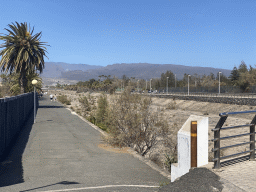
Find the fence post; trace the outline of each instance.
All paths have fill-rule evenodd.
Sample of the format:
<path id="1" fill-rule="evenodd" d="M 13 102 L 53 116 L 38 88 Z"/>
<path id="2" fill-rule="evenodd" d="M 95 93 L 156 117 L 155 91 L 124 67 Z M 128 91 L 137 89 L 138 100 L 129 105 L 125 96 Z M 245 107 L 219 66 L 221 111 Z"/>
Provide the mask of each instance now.
<path id="1" fill-rule="evenodd" d="M 250 134 L 251 132 L 250 139 L 250 143 L 251 141 L 250 146 L 250 152 L 251 150 L 250 155 L 250 160 L 255 160 L 255 125 L 251 125 L 253 126 L 250 126 Z"/>
<path id="2" fill-rule="evenodd" d="M 254 125 L 250 126 L 250 134 L 251 132 L 250 139 L 250 143 L 251 141 L 250 146 L 250 152 L 251 150 L 250 155 L 250 160 L 255 160 L 255 127 L 256 119 L 256 115 L 255 115 L 251 123 L 252 124 Z"/>
<path id="3" fill-rule="evenodd" d="M 214 169 L 218 169 L 221 168 L 220 163 L 220 130 L 223 125 L 225 122 L 227 118 L 227 116 L 221 116 L 221 117 L 218 122 L 215 128 L 215 129 L 219 129 L 214 131 L 214 149 L 218 149 L 214 151 L 214 160 L 215 158 L 214 165 Z"/>
<path id="4" fill-rule="evenodd" d="M 216 130 L 218 131 L 214 131 L 214 139 L 216 139 L 214 142 L 214 149 L 218 149 L 215 151 L 214 152 L 214 159 L 216 159 L 214 162 L 214 167 L 215 169 L 219 169 L 220 167 L 220 130 Z"/>

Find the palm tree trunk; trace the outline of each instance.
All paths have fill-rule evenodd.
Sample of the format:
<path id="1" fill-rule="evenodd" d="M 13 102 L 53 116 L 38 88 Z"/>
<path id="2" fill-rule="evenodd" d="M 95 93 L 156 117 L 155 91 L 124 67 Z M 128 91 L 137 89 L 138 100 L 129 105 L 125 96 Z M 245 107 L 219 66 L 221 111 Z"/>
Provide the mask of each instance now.
<path id="1" fill-rule="evenodd" d="M 27 84 L 26 73 L 25 71 L 22 71 L 20 75 L 20 80 L 21 94 L 25 93 L 25 88 Z"/>

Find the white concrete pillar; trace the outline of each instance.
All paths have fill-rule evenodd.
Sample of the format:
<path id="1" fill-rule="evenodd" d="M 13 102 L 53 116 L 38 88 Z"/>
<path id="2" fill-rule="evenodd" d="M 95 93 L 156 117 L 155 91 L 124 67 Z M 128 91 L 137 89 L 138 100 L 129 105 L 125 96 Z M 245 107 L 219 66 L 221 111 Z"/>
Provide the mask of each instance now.
<path id="1" fill-rule="evenodd" d="M 171 182 L 175 181 L 177 178 L 189 172 L 189 171 L 191 167 L 191 121 L 197 121 L 197 167 L 199 167 L 208 164 L 208 117 L 199 116 L 191 115 L 183 125 L 181 129 L 179 131 L 177 136 L 178 138 L 178 163 L 172 164 L 171 167 Z"/>

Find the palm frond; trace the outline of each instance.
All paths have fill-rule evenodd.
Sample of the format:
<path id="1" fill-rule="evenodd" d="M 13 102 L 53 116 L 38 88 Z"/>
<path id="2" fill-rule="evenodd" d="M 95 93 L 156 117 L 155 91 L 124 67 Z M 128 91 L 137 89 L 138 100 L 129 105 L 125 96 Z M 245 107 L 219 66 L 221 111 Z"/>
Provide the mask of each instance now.
<path id="1" fill-rule="evenodd" d="M 34 35 L 31 39 L 32 41 L 35 41 L 38 40 L 38 37 L 40 37 L 41 36 L 41 32 Z M 39 39 L 40 39 L 40 38 Z"/>

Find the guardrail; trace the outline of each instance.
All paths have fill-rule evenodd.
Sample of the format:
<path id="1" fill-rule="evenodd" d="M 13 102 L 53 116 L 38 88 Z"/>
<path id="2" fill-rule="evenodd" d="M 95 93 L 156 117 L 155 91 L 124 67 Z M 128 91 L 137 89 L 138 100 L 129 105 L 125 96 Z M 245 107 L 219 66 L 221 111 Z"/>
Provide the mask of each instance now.
<path id="1" fill-rule="evenodd" d="M 243 154 L 250 153 L 250 160 L 254 160 L 255 158 L 255 133 L 256 115 L 255 115 L 250 124 L 226 127 L 222 127 L 224 124 L 229 115 L 244 114 L 252 113 L 256 113 L 256 111 L 243 111 L 239 112 L 235 112 L 221 113 L 219 114 L 220 118 L 216 126 L 212 131 L 214 131 L 214 139 L 211 140 L 214 142 L 214 147 L 211 152 L 214 152 L 214 159 L 212 159 L 214 162 L 214 167 L 215 169 L 219 169 L 221 167 L 220 162 L 220 160 L 226 159 L 234 156 L 238 156 Z M 250 150 L 226 156 L 220 157 L 220 150 L 244 145 L 248 145 L 249 144 L 250 146 Z M 220 141 L 232 138 L 245 136 L 250 134 L 250 138 L 249 142 L 246 142 L 228 146 L 222 147 L 220 147 Z M 242 134 L 224 137 L 220 137 L 220 131 L 222 130 L 235 129 L 239 128 L 243 128 L 245 127 L 249 127 L 249 133 Z"/>
<path id="2" fill-rule="evenodd" d="M 8 148 L 12 143 L 16 136 L 19 132 L 31 113 L 33 112 L 34 102 L 34 93 L 32 92 L 30 93 L 26 93 L 21 95 L 5 98 L 0 99 L 0 158 L 5 153 Z M 38 105 L 38 98 L 37 100 L 37 107 Z"/>

